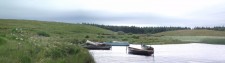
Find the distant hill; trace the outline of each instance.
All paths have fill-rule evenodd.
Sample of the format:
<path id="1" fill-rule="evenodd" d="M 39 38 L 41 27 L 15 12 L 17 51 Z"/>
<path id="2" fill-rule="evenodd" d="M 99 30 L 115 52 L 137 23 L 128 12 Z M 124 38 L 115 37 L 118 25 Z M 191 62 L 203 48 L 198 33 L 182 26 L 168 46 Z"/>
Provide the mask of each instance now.
<path id="1" fill-rule="evenodd" d="M 20 20 L 4 19 L 0 19 L 0 29 L 8 29 L 19 28 L 23 28 L 27 30 L 38 30 L 36 31 L 40 30 L 52 33 L 62 32 L 69 33 L 95 33 L 93 34 L 102 33 L 112 33 L 112 31 L 106 30 L 98 27 L 86 25 L 78 24 L 65 23 L 55 22 L 48 22 L 42 21 L 26 20 Z"/>
<path id="2" fill-rule="evenodd" d="M 165 32 L 157 33 L 154 35 L 159 35 L 172 36 L 225 36 L 225 31 L 221 31 L 207 30 L 177 30 L 175 31 L 169 31 Z"/>

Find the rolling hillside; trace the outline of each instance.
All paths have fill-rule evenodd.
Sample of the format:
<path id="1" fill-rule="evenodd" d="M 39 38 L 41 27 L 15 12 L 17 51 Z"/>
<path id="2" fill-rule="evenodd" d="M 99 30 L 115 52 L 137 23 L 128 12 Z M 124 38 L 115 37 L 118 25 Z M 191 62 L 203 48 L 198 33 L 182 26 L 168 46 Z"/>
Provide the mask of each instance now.
<path id="1" fill-rule="evenodd" d="M 207 30 L 179 30 L 175 31 L 170 31 L 158 33 L 155 35 L 159 35 L 170 36 L 225 36 L 225 31 L 221 31 Z"/>
<path id="2" fill-rule="evenodd" d="M 165 38 L 169 38 L 182 41 L 185 42 L 198 42 L 202 43 L 217 44 L 225 44 L 225 31 L 221 31 L 207 30 L 179 30 L 175 31 L 171 31 L 159 33 L 155 34 L 155 35 L 159 35 L 164 37 Z"/>
<path id="3" fill-rule="evenodd" d="M 78 45 L 76 44 L 78 44 L 85 41 L 85 36 L 89 35 L 90 37 L 95 36 L 99 34 L 110 34 L 114 32 L 100 28 L 92 26 L 77 24 L 62 23 L 56 22 L 32 21 L 34 20 L 20 20 L 4 19 L 0 19 L 0 62 L 7 63 L 94 63 L 93 59 L 86 49 L 84 49 Z"/>

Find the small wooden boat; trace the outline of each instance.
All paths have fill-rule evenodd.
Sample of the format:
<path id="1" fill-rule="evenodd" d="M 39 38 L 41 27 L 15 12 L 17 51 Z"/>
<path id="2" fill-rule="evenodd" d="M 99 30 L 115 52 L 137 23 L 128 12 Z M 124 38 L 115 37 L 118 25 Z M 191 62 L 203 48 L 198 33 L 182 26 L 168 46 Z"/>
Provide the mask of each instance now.
<path id="1" fill-rule="evenodd" d="M 141 45 L 143 46 L 141 46 L 142 48 L 141 49 L 130 47 L 128 47 L 128 53 L 131 54 L 141 55 L 152 56 L 150 55 L 154 54 L 154 48 L 150 46 Z"/>
<path id="2" fill-rule="evenodd" d="M 129 46 L 129 43 L 128 42 L 124 42 L 114 41 L 112 42 L 105 42 L 103 43 L 109 45 L 114 46 Z"/>
<path id="3" fill-rule="evenodd" d="M 110 50 L 111 48 L 111 46 L 99 46 L 91 45 L 87 45 L 82 47 L 92 50 Z"/>
<path id="4" fill-rule="evenodd" d="M 110 50 L 111 49 L 111 45 L 108 45 L 103 43 L 95 42 L 87 41 L 85 45 L 82 47 L 92 50 Z"/>

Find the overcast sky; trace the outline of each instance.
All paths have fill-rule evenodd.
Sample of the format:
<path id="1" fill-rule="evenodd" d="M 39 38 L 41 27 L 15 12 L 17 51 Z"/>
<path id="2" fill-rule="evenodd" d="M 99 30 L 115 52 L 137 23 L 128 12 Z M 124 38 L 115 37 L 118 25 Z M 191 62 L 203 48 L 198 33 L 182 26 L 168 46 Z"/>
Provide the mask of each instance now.
<path id="1" fill-rule="evenodd" d="M 83 23 L 81 22 L 89 23 L 93 23 L 111 25 L 125 25 L 132 26 L 130 25 L 141 26 L 186 26 L 190 27 L 201 26 L 221 26 L 225 25 L 225 0 L 0 0 L 0 18 L 5 19 L 23 19 L 36 20 L 57 21 L 71 23 Z"/>

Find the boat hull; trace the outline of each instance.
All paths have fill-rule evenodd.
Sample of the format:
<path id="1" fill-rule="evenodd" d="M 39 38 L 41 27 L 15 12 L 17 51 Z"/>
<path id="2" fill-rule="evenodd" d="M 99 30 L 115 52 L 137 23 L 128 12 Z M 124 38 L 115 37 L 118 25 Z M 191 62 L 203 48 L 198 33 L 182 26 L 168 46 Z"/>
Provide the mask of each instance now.
<path id="1" fill-rule="evenodd" d="M 150 55 L 154 54 L 154 50 L 147 50 L 139 49 L 131 47 L 128 47 L 128 53 L 131 54 L 139 55 L 152 56 Z"/>
<path id="2" fill-rule="evenodd" d="M 111 48 L 111 46 L 96 46 L 90 45 L 92 46 L 84 46 L 84 48 L 86 48 L 90 50 L 110 50 Z"/>

